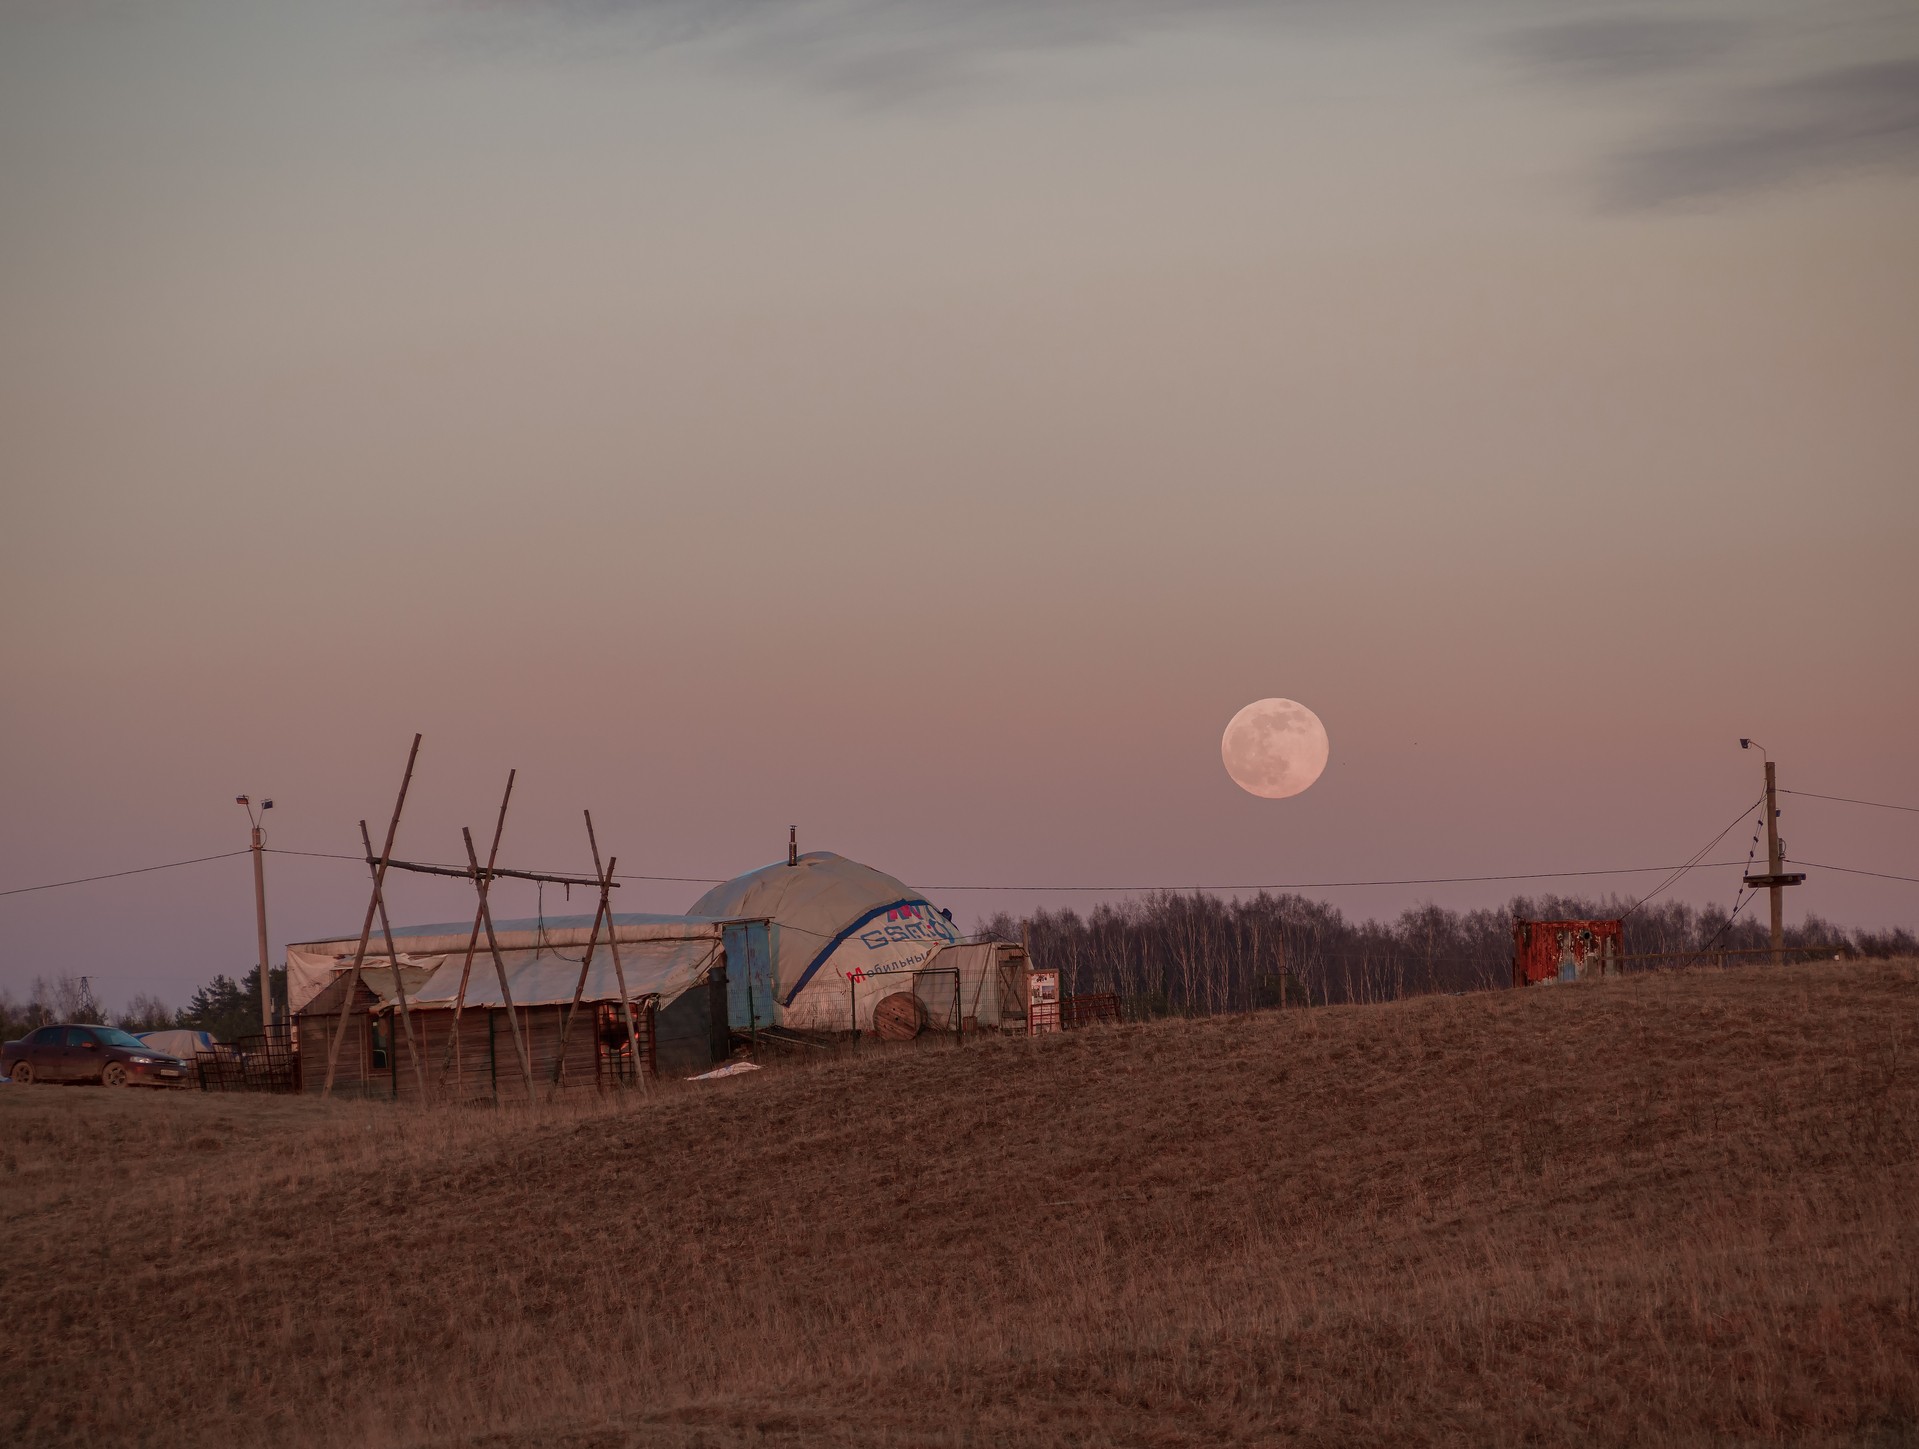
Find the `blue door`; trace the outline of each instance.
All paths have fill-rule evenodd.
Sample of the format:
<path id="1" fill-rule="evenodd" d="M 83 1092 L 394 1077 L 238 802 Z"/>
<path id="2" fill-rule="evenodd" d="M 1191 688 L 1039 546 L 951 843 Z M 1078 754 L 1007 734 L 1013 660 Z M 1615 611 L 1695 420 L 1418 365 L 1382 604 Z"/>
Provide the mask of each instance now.
<path id="1" fill-rule="evenodd" d="M 729 1029 L 737 1031 L 750 1031 L 775 1024 L 776 1014 L 772 992 L 769 924 L 763 921 L 730 923 L 723 929 L 723 944 L 726 958 Z"/>

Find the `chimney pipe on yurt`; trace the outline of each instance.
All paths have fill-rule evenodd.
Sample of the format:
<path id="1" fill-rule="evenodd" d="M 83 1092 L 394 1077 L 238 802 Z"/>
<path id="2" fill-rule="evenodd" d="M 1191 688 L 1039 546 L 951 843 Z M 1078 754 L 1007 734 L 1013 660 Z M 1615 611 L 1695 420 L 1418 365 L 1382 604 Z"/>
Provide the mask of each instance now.
<path id="1" fill-rule="evenodd" d="M 787 864 L 790 868 L 798 865 L 797 836 L 796 826 L 789 825 L 789 848 Z"/>

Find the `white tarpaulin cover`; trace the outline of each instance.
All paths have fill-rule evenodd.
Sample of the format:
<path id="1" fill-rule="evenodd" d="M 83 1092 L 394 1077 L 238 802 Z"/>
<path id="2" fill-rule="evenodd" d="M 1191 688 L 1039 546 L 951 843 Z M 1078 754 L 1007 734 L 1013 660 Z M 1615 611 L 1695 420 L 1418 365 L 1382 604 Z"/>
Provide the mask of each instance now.
<path id="1" fill-rule="evenodd" d="M 288 947 L 287 970 L 290 1012 L 298 1012 L 342 972 L 352 969 L 353 953 L 351 947 L 342 959 Z M 362 983 L 384 1002 L 397 999 L 391 960 L 386 956 L 368 954 L 362 962 Z M 417 957 L 403 952 L 399 955 L 401 986 L 411 998 L 440 966 L 444 958 L 439 956 Z"/>
<path id="2" fill-rule="evenodd" d="M 335 957 L 329 953 L 325 954 L 288 947 L 286 955 L 286 969 L 289 1010 L 298 1013 L 330 983 L 337 969 Z"/>
<path id="3" fill-rule="evenodd" d="M 139 1039 L 155 1050 L 191 1062 L 199 1052 L 214 1053 L 218 1044 L 210 1032 L 180 1028 L 139 1033 Z"/>
<path id="4" fill-rule="evenodd" d="M 629 999 L 657 996 L 665 1006 L 698 982 L 719 957 L 720 941 L 712 937 L 688 940 L 661 940 L 620 944 L 620 960 Z M 515 1007 L 571 1002 L 579 985 L 584 947 L 577 949 L 520 950 L 501 953 Z M 465 953 L 448 959 L 408 1002 L 413 1009 L 451 1007 L 457 1002 Z M 468 1008 L 505 1005 L 491 954 L 483 950 L 475 954 L 464 997 Z M 594 952 L 581 996 L 582 1001 L 619 1000 L 619 987 L 612 952 L 603 941 Z"/>
<path id="5" fill-rule="evenodd" d="M 648 913 L 613 914 L 610 926 L 601 921 L 583 1000 L 618 1000 L 618 989 L 608 937 L 618 941 L 630 998 L 657 995 L 666 1006 L 701 978 L 718 957 L 722 939 L 721 923 L 709 919 Z M 493 926 L 516 1006 L 571 1002 L 595 920 L 591 915 L 496 921 Z M 410 1006 L 428 1008 L 454 1004 L 473 929 L 470 921 L 397 928 L 392 933 Z M 286 948 L 290 1007 L 297 1012 L 342 972 L 350 969 L 359 943 L 358 937 L 297 943 Z M 472 959 L 465 1000 L 475 1006 L 503 1004 L 492 956 L 483 931 Z M 374 944 L 384 949 L 385 935 L 375 933 L 362 969 L 362 980 L 387 1005 L 395 1002 L 389 958 L 370 953 Z"/>
<path id="6" fill-rule="evenodd" d="M 926 1007 L 929 1028 L 939 1031 L 953 1030 L 955 1007 L 967 1022 L 996 1028 L 1004 1023 L 999 966 L 1004 947 L 996 941 L 946 947 L 928 965 L 934 968 L 916 978 L 913 988 Z"/>
<path id="7" fill-rule="evenodd" d="M 593 931 L 593 914 L 493 921 L 494 938 L 502 950 L 541 947 L 584 947 Z M 613 935 L 620 941 L 718 938 L 719 922 L 694 916 L 615 912 L 611 917 Z M 474 940 L 472 918 L 463 921 L 396 928 L 393 932 L 394 948 L 403 957 L 449 954 L 463 960 L 470 941 Z M 290 944 L 289 951 L 327 957 L 349 966 L 359 942 L 356 936 Z M 376 926 L 369 939 L 368 952 L 385 956 L 385 937 Z M 484 931 L 477 938 L 478 953 L 488 950 Z M 609 928 L 604 920 L 599 926 L 599 939 L 604 944 Z"/>
<path id="8" fill-rule="evenodd" d="M 860 983 L 875 972 L 907 973 L 960 935 L 950 920 L 915 890 L 877 870 L 827 851 L 801 855 L 796 865 L 771 865 L 714 888 L 693 904 L 692 916 L 725 919 L 770 919 L 773 924 L 773 993 L 781 1024 L 801 1029 L 843 1030 L 852 1025 L 853 997 Z M 898 989 L 912 990 L 910 975 L 901 975 Z M 861 1008 L 870 1018 L 871 1000 L 862 995 Z"/>
<path id="9" fill-rule="evenodd" d="M 1004 1021 L 999 966 L 1003 944 L 995 942 L 943 946 L 924 960 L 896 970 L 870 970 L 841 985 L 841 993 L 857 1010 L 860 1029 L 871 1028 L 875 1005 L 886 996 L 898 992 L 913 992 L 924 1006 L 926 1029 L 944 1033 L 956 1029 L 956 1017 L 972 1026 L 1001 1027 Z M 1023 1019 L 1023 1008 L 1012 1002 L 1013 1013 Z"/>

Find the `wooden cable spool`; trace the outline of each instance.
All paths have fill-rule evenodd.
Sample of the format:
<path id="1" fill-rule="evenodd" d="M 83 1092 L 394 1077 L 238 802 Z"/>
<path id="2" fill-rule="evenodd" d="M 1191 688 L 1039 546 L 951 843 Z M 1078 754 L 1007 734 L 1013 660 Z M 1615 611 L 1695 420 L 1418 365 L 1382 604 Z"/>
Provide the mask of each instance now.
<path id="1" fill-rule="evenodd" d="M 905 1041 L 917 1036 L 927 1023 L 926 1005 L 910 990 L 890 994 L 880 999 L 874 1006 L 874 1030 L 882 1040 Z"/>

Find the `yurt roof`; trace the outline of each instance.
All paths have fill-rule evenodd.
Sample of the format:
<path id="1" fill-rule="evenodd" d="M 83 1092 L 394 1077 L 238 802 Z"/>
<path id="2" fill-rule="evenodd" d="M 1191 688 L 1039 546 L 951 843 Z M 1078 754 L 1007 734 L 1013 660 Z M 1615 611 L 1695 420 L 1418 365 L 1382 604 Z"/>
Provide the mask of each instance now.
<path id="1" fill-rule="evenodd" d="M 921 893 L 890 875 L 829 851 L 802 854 L 794 865 L 779 861 L 714 887 L 694 902 L 690 915 L 696 918 L 738 919 L 768 918 L 777 924 L 774 970 L 775 989 L 781 1001 L 787 1004 L 836 946 L 881 912 L 906 903 L 931 905 Z"/>

